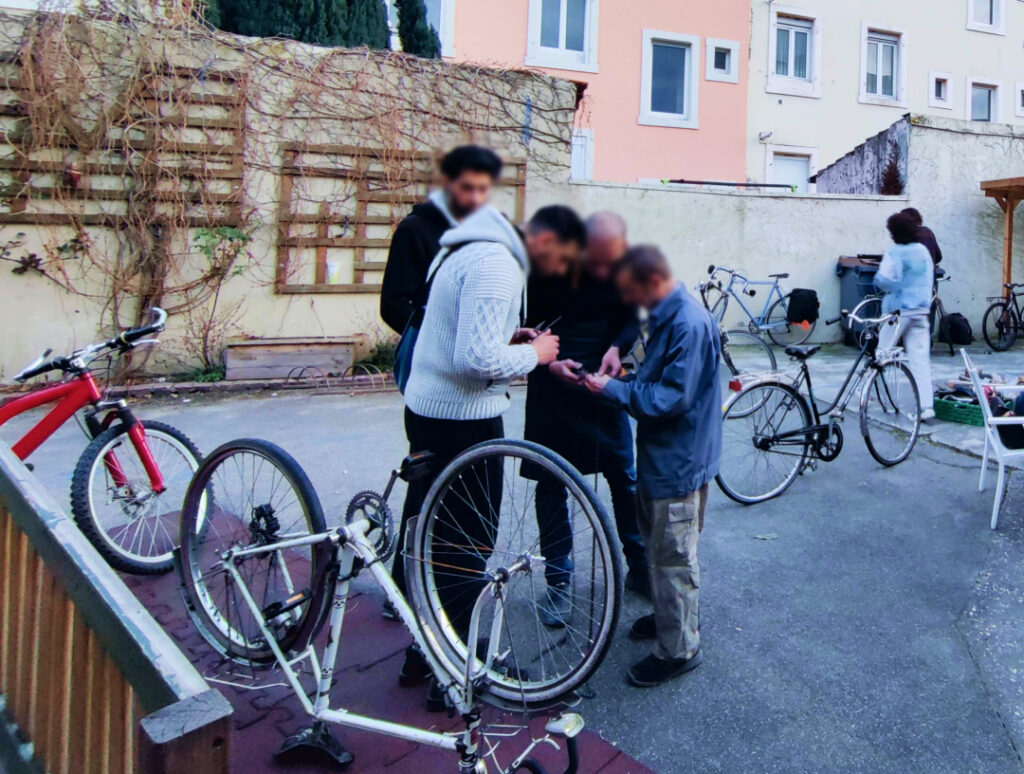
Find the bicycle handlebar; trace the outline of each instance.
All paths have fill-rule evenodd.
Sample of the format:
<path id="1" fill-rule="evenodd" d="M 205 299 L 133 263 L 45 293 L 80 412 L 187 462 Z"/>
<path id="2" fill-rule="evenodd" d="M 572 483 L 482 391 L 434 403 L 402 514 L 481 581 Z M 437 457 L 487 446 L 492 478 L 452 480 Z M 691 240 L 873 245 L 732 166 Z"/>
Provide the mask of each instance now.
<path id="1" fill-rule="evenodd" d="M 147 336 L 164 330 L 167 318 L 167 312 L 157 306 L 148 310 L 153 320 L 148 324 L 124 331 L 117 336 L 101 343 L 90 345 L 74 352 L 70 355 L 47 360 L 52 353 L 52 349 L 48 349 L 37 359 L 14 377 L 14 381 L 21 383 L 52 370 L 68 371 L 74 369 L 83 368 L 102 351 L 110 349 L 124 351 L 131 349 L 136 343 Z"/>

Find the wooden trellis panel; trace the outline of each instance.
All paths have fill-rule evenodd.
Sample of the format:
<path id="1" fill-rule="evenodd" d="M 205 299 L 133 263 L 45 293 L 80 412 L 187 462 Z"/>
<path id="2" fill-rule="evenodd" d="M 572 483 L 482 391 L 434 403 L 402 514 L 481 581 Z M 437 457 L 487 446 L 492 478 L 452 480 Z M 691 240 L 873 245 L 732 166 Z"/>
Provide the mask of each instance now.
<path id="1" fill-rule="evenodd" d="M 424 200 L 434 179 L 435 154 L 427 151 L 363 148 L 340 144 L 313 145 L 290 142 L 284 146 L 279 191 L 276 290 L 280 293 L 378 293 L 393 229 L 413 205 Z M 507 157 L 498 195 L 498 205 L 519 223 L 525 216 L 526 160 Z M 404 166 L 400 174 L 393 170 Z"/>
<path id="2" fill-rule="evenodd" d="M 16 60 L 3 63 L 7 75 L 0 82 L 0 224 L 118 226 L 128 214 L 128 204 L 137 209 L 140 202 L 188 226 L 240 225 L 241 220 L 244 126 L 244 74 L 172 66 L 150 77 L 130 103 L 135 108 L 122 124 L 108 127 L 94 147 L 80 149 L 70 137 L 53 148 L 34 148 Z"/>

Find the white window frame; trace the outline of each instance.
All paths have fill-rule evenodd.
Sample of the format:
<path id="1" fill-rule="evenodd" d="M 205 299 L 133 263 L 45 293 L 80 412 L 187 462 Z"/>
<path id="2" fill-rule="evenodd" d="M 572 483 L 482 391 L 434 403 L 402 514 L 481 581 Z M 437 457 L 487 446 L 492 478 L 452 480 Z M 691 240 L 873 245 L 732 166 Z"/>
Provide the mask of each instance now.
<path id="1" fill-rule="evenodd" d="M 972 114 L 972 103 L 973 89 L 974 85 L 990 87 L 994 90 L 992 104 L 992 117 L 990 123 L 1003 123 L 1003 109 L 1002 105 L 1003 85 L 1002 80 L 979 76 L 969 76 L 966 81 L 965 98 L 965 117 L 967 121 L 973 121 Z"/>
<path id="2" fill-rule="evenodd" d="M 953 86 L 954 82 L 953 74 L 948 72 L 931 70 L 933 71 L 929 71 L 928 92 L 928 106 L 934 108 L 952 110 L 954 106 Z M 947 92 L 944 100 L 935 96 L 935 85 L 938 80 L 944 80 L 946 83 L 946 88 Z"/>
<path id="3" fill-rule="evenodd" d="M 706 38 L 705 43 L 705 80 L 718 82 L 739 83 L 739 68 L 740 42 L 714 38 Z M 729 60 L 730 66 L 728 71 L 719 70 L 715 66 L 715 54 L 718 49 L 724 49 L 729 51 Z"/>
<path id="4" fill-rule="evenodd" d="M 809 159 L 808 168 L 808 178 L 814 177 L 818 171 L 818 147 L 796 146 L 776 144 L 766 144 L 764 181 L 768 183 L 771 179 L 771 173 L 776 155 L 787 156 L 803 156 Z M 817 192 L 816 183 L 808 182 L 808 194 Z"/>
<path id="5" fill-rule="evenodd" d="M 574 128 L 572 132 L 572 156 L 570 170 L 570 181 L 589 181 L 593 179 L 594 148 L 594 130 L 587 128 Z M 574 168 L 578 162 L 582 168 L 580 175 L 573 174 Z M 577 143 L 582 146 L 582 157 L 577 157 Z"/>
<path id="6" fill-rule="evenodd" d="M 770 10 L 766 93 L 770 93 L 812 98 L 821 98 L 821 23 L 819 19 L 808 14 L 805 10 L 786 7 L 777 7 L 772 5 Z M 780 15 L 783 19 L 791 18 L 811 23 L 809 74 L 810 78 L 806 80 L 787 76 L 775 75 L 775 67 L 777 48 L 777 35 Z"/>
<path id="7" fill-rule="evenodd" d="M 907 42 L 905 32 L 901 29 L 863 23 L 861 33 L 861 57 L 859 99 L 859 103 L 903 108 L 907 108 Z M 894 96 L 868 93 L 867 87 L 868 45 L 872 37 L 895 39 L 896 45 L 896 65 L 894 75 Z M 879 71 L 879 81 L 882 75 Z"/>
<path id="8" fill-rule="evenodd" d="M 638 121 L 640 125 L 690 129 L 699 129 L 698 115 L 700 76 L 699 60 L 701 48 L 701 40 L 700 36 L 648 29 L 643 29 L 642 36 L 641 107 Z M 671 113 L 656 112 L 651 109 L 651 98 L 653 55 L 653 45 L 661 42 L 688 47 L 685 92 L 686 112 L 682 116 Z"/>
<path id="9" fill-rule="evenodd" d="M 1014 94 L 1014 117 L 1024 117 L 1024 82 L 1017 82 Z"/>
<path id="10" fill-rule="evenodd" d="M 587 0 L 587 16 L 585 24 L 584 49 L 582 53 L 541 46 L 542 0 L 529 0 L 527 52 L 524 61 L 525 66 L 593 73 L 599 72 L 598 63 L 599 0 Z"/>
<path id="11" fill-rule="evenodd" d="M 974 20 L 975 16 L 975 12 L 976 2 L 987 2 L 987 0 L 967 0 L 967 21 L 966 28 L 969 30 L 1004 36 L 1005 34 L 1005 19 L 1006 15 L 1005 0 L 993 0 L 993 6 L 994 24 L 989 24 L 979 23 Z"/>

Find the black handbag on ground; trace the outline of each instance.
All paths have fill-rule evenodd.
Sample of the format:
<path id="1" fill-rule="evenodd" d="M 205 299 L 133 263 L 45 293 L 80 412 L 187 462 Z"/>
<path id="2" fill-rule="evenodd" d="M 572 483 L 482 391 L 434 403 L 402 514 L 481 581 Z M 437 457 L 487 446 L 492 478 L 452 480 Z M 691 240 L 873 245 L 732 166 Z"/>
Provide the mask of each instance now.
<path id="1" fill-rule="evenodd" d="M 790 293 L 787 308 L 787 322 L 792 323 L 815 323 L 819 316 L 820 303 L 816 291 L 812 289 L 795 289 Z"/>

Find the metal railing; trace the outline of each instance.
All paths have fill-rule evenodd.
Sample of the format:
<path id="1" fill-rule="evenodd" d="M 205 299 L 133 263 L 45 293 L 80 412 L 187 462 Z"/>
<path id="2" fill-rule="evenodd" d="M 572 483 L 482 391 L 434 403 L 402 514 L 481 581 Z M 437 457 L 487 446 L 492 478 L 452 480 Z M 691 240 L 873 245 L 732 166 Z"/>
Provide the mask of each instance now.
<path id="1" fill-rule="evenodd" d="M 11 774 L 42 771 L 63 774 L 123 772 L 210 774 L 227 771 L 232 708 L 219 692 L 212 690 L 174 643 L 21 462 L 7 448 L 0 448 L 0 713 L 0 763 Z"/>

